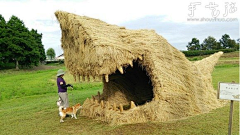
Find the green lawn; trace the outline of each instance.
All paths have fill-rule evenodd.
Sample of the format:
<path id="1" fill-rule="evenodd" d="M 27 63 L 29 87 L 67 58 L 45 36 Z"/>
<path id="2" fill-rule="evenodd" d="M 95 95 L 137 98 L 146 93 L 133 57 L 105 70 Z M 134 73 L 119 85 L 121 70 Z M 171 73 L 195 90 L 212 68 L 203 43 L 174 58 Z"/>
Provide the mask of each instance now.
<path id="1" fill-rule="evenodd" d="M 59 123 L 58 108 L 56 105 L 57 96 L 56 79 L 55 75 L 59 67 L 58 68 L 38 71 L 18 71 L 10 70 L 0 71 L 0 126 L 0 134 L 6 135 L 7 134 L 57 134 L 61 135 L 72 134 L 82 134 L 86 135 L 93 134 L 152 134 L 165 135 L 169 134 L 184 135 L 201 135 L 205 134 L 222 135 L 226 135 L 228 132 L 229 103 L 225 106 L 212 111 L 208 113 L 195 116 L 179 120 L 166 122 L 152 122 L 137 124 L 131 124 L 116 126 L 110 126 L 106 123 L 88 118 L 78 116 L 77 120 L 69 118 L 66 118 L 65 123 Z M 72 77 L 66 73 L 65 79 L 68 83 L 72 83 L 74 86 L 74 90 L 69 91 L 70 106 L 79 102 L 82 104 L 86 98 L 91 97 L 91 95 L 96 95 L 98 91 L 102 91 L 102 82 L 74 82 Z M 234 81 L 239 82 L 239 65 L 234 64 L 225 64 L 227 63 L 217 65 L 212 75 L 214 88 L 217 89 L 218 82 L 229 82 Z M 239 135 L 239 102 L 234 101 L 233 135 Z"/>

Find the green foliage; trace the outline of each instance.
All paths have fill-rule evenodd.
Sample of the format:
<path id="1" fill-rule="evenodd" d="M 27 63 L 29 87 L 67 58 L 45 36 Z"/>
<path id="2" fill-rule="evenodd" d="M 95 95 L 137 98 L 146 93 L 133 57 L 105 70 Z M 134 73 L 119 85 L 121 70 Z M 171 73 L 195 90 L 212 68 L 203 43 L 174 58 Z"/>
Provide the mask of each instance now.
<path id="1" fill-rule="evenodd" d="M 1 14 L 0 15 L 0 67 L 1 67 L 3 66 L 6 61 L 7 63 L 7 59 L 9 55 L 9 52 L 6 50 L 7 46 L 7 39 L 3 37 L 5 37 L 8 35 L 6 35 L 7 31 L 6 33 L 7 29 L 7 25 L 5 20 Z"/>
<path id="2" fill-rule="evenodd" d="M 11 69 L 15 68 L 15 63 L 13 62 L 8 62 L 6 63 L 5 63 L 1 65 L 0 64 L 1 70 L 9 69 Z"/>
<path id="3" fill-rule="evenodd" d="M 0 52 L 0 67 L 3 67 L 8 63 L 15 61 L 16 65 L 16 69 L 19 69 L 19 65 L 21 65 L 21 67 L 30 67 L 33 65 L 37 66 L 39 62 L 43 60 L 47 57 L 45 57 L 44 48 L 41 41 L 42 35 L 43 34 L 38 34 L 36 30 L 29 31 L 25 26 L 23 21 L 21 21 L 18 17 L 14 16 L 13 15 L 7 23 L 1 15 L 0 17 L 0 43 L 1 47 Z"/>
<path id="4" fill-rule="evenodd" d="M 239 39 L 237 39 L 237 42 L 233 39 L 232 40 L 228 34 L 224 34 L 221 39 L 220 39 L 218 43 L 217 41 L 214 37 L 210 36 L 209 36 L 205 39 L 204 40 L 202 44 L 200 46 L 199 40 L 196 38 L 192 38 L 192 41 L 188 43 L 187 47 L 186 45 L 188 51 L 197 50 L 213 50 L 228 49 L 232 49 L 239 50 L 239 43 L 236 43 L 239 42 Z"/>
<path id="5" fill-rule="evenodd" d="M 199 56 L 195 57 L 188 57 L 186 58 L 190 61 L 196 61 L 201 60 L 205 57 Z"/>
<path id="6" fill-rule="evenodd" d="M 202 50 L 188 51 L 182 51 L 182 53 L 184 53 L 186 57 L 194 56 L 198 56 L 207 55 L 213 54 L 217 52 L 221 51 L 225 53 L 233 52 L 236 50 L 234 49 L 220 49 L 218 50 Z"/>
<path id="7" fill-rule="evenodd" d="M 49 48 L 46 53 L 47 53 L 47 56 L 49 56 L 51 60 L 55 57 L 55 52 L 53 48 Z"/>
<path id="8" fill-rule="evenodd" d="M 39 34 L 37 31 L 37 30 L 32 29 L 30 32 L 33 37 L 35 40 L 38 47 L 38 50 L 40 54 L 40 61 L 42 61 L 46 60 L 45 50 L 43 45 L 42 44 L 42 34 Z"/>
<path id="9" fill-rule="evenodd" d="M 229 43 L 230 37 L 228 34 L 225 34 L 221 36 L 223 37 L 219 40 L 223 47 L 224 48 L 228 48 L 229 47 Z"/>
<path id="10" fill-rule="evenodd" d="M 198 39 L 196 38 L 192 38 L 192 41 L 188 43 L 187 48 L 187 50 L 200 50 L 200 44 Z"/>
<path id="11" fill-rule="evenodd" d="M 205 39 L 201 45 L 201 50 L 214 50 L 215 49 L 216 50 L 221 49 L 220 43 L 218 43 L 216 39 L 213 37 L 209 36 L 209 37 Z"/>

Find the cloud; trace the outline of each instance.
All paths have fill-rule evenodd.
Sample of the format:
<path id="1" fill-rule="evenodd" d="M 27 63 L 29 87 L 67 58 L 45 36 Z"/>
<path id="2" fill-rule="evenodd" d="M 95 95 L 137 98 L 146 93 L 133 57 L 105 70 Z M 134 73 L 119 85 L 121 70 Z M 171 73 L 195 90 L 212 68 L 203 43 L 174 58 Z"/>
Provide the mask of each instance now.
<path id="1" fill-rule="evenodd" d="M 200 40 L 201 44 L 206 37 L 210 36 L 214 36 L 216 40 L 218 40 L 225 34 L 229 34 L 231 38 L 235 40 L 239 38 L 239 23 L 238 21 L 228 22 L 210 22 L 198 23 L 172 22 L 168 22 L 164 21 L 166 17 L 167 16 L 146 16 L 146 17 L 136 20 L 123 23 L 120 25 L 125 26 L 129 29 L 152 29 L 156 31 L 159 35 L 161 35 L 168 40 L 168 42 L 176 48 L 180 50 L 186 50 L 186 46 L 191 40 L 194 37 Z"/>
<path id="2" fill-rule="evenodd" d="M 153 29 L 168 39 L 170 43 L 178 44 L 182 46 L 184 40 L 179 40 L 187 36 L 179 37 L 179 35 L 185 35 L 196 34 L 192 32 L 185 29 L 195 29 L 201 36 L 206 31 L 194 28 L 202 26 L 203 30 L 208 23 L 196 21 L 198 22 L 187 21 L 188 15 L 190 13 L 189 6 L 192 0 L 177 1 L 169 0 L 163 2 L 158 0 L 87 0 L 10 0 L 1 0 L 0 3 L 1 7 L 0 12 L 7 21 L 12 15 L 14 15 L 21 19 L 29 29 L 36 29 L 43 34 L 43 42 L 45 49 L 52 47 L 59 56 L 62 52 L 60 44 L 61 33 L 59 25 L 54 14 L 54 11 L 61 10 L 81 15 L 83 15 L 102 20 L 108 23 L 140 29 L 144 28 Z M 211 10 L 204 7 L 211 2 L 215 2 L 218 6 L 218 10 L 221 11 L 221 17 L 224 11 L 225 2 L 213 0 L 212 1 L 204 0 L 196 8 L 194 17 L 211 17 Z M 235 18 L 240 17 L 238 8 L 236 13 L 229 14 L 228 17 Z M 232 2 L 236 2 L 236 7 L 239 8 L 239 4 L 236 0 L 232 0 Z M 234 27 L 229 27 L 230 29 Z M 216 31 L 220 30 L 214 29 Z M 212 27 L 216 26 L 211 25 Z M 202 25 L 195 25 L 200 24 Z"/>

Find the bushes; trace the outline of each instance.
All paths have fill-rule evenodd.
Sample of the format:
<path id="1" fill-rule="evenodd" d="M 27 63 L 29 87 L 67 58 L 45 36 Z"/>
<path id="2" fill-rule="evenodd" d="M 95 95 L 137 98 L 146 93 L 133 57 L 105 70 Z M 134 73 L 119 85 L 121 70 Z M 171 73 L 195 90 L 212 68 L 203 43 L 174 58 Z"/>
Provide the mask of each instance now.
<path id="1" fill-rule="evenodd" d="M 0 63 L 0 70 L 7 69 L 14 69 L 15 67 L 15 63 L 14 62 L 11 62 L 7 63 Z"/>
<path id="2" fill-rule="evenodd" d="M 64 60 L 54 60 L 50 61 L 45 61 L 45 64 L 55 64 L 53 63 L 63 64 L 64 62 Z"/>
<path id="3" fill-rule="evenodd" d="M 237 50 L 235 49 L 221 49 L 219 50 L 201 50 L 187 51 L 182 51 L 182 53 L 184 53 L 186 57 L 193 56 L 197 56 L 208 55 L 213 54 L 217 52 L 221 51 L 225 53 L 233 52 Z"/>

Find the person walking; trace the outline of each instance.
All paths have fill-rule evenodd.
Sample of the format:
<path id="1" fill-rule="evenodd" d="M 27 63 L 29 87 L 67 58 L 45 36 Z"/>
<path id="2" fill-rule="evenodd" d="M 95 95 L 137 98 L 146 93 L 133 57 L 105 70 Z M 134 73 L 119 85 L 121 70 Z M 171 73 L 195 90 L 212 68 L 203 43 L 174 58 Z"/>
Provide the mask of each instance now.
<path id="1" fill-rule="evenodd" d="M 65 79 L 64 81 L 63 77 L 65 73 L 63 69 L 59 69 L 57 72 L 57 79 L 58 93 L 60 102 L 60 106 L 64 106 L 63 107 L 65 110 L 68 106 L 69 107 L 68 95 L 67 91 L 67 87 L 72 87 L 73 89 L 73 85 L 69 84 L 66 84 Z"/>

